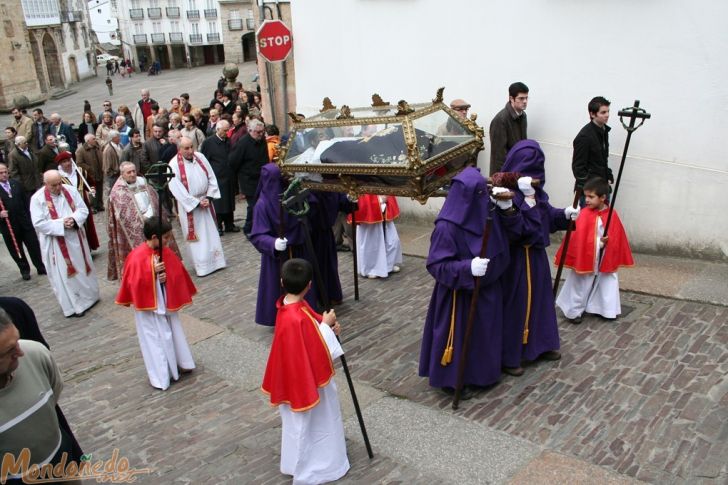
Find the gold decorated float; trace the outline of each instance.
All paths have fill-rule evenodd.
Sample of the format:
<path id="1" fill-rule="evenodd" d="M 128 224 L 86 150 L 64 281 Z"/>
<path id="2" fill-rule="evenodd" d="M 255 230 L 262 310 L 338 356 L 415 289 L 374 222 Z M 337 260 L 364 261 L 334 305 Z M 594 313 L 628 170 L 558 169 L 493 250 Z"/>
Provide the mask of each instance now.
<path id="1" fill-rule="evenodd" d="M 430 197 L 443 194 L 442 188 L 465 167 L 476 162 L 479 151 L 483 149 L 483 129 L 476 124 L 474 115 L 467 119 L 461 117 L 442 101 L 444 88 L 440 88 L 430 103 L 410 104 L 403 100 L 396 104 L 390 104 L 374 94 L 372 106 L 363 108 L 335 107 L 327 97 L 319 114 L 306 118 L 290 113 L 293 123 L 287 142 L 279 149 L 278 162 L 284 174 L 305 179 L 304 186 L 316 190 L 347 193 L 354 200 L 364 193 L 411 197 L 423 203 Z"/>

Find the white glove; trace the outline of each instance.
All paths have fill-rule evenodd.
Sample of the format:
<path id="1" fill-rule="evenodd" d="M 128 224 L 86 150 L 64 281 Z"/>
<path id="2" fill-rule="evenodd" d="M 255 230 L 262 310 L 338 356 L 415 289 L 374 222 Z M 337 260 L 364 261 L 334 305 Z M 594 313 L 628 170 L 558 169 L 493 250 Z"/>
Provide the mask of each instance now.
<path id="1" fill-rule="evenodd" d="M 578 206 L 575 208 L 569 206 L 564 209 L 565 218 L 568 220 L 572 220 L 572 221 L 576 220 L 580 212 L 580 207 Z"/>
<path id="2" fill-rule="evenodd" d="M 383 214 L 386 210 L 387 205 L 386 202 L 381 202 L 380 205 L 381 211 Z"/>
<path id="3" fill-rule="evenodd" d="M 285 251 L 287 247 L 287 242 L 288 242 L 286 238 L 279 238 L 275 240 L 275 250 L 278 251 Z"/>
<path id="4" fill-rule="evenodd" d="M 519 190 L 523 193 L 524 196 L 531 196 L 535 194 L 535 190 L 532 186 L 532 177 L 527 176 L 519 178 L 517 182 Z"/>
<path id="5" fill-rule="evenodd" d="M 476 257 L 471 260 L 471 272 L 473 276 L 477 277 L 481 277 L 485 275 L 489 261 L 489 259 Z"/>
<path id="6" fill-rule="evenodd" d="M 491 196 L 491 201 L 497 205 L 499 209 L 506 210 L 513 206 L 512 200 L 508 199 L 504 200 L 498 200 Z M 507 188 L 501 187 L 493 187 L 492 192 L 493 196 L 503 193 L 511 192 Z"/>

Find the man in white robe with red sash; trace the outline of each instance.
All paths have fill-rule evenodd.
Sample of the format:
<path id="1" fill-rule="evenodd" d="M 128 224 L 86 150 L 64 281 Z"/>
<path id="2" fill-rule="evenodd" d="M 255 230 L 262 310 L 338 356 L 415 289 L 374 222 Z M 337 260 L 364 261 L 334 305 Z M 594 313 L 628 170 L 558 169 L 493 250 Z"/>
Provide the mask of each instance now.
<path id="1" fill-rule="evenodd" d="M 38 235 L 42 258 L 48 274 L 49 281 L 66 317 L 76 316 L 80 317 L 99 300 L 99 288 L 91 255 L 83 225 L 88 216 L 88 209 L 82 197 L 74 187 L 63 184 L 58 170 L 49 170 L 43 174 L 44 185 L 32 196 L 30 205 L 31 219 Z"/>
<path id="2" fill-rule="evenodd" d="M 169 183 L 169 189 L 177 201 L 180 225 L 187 244 L 189 258 L 192 262 L 197 276 L 205 276 L 219 269 L 227 267 L 217 227 L 216 216 L 210 199 L 220 199 L 220 193 L 215 175 L 208 161 L 202 153 L 194 151 L 192 140 L 183 136 L 180 141 L 178 154 L 168 162 L 175 175 Z"/>

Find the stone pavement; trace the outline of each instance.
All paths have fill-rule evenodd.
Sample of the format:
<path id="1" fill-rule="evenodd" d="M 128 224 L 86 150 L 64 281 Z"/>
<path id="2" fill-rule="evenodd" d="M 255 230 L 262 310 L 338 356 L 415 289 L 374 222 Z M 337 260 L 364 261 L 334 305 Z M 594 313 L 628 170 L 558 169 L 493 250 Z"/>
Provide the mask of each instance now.
<path id="1" fill-rule="evenodd" d="M 352 469 L 340 483 L 635 483 L 728 483 L 728 307 L 632 292 L 621 294 L 625 316 L 610 324 L 589 316 L 580 327 L 560 321 L 563 359 L 555 363 L 536 363 L 520 378 L 504 376 L 502 382 L 452 412 L 449 398 L 430 388 L 416 373 L 422 328 L 433 283 L 420 257 L 406 256 L 402 272 L 386 280 L 360 280 L 361 300 L 354 302 L 351 253 L 339 253 L 340 271 L 346 299 L 336 311 L 344 326 L 343 341 L 376 456 L 368 461 L 340 368 L 336 376 L 345 418 L 348 451 Z M 200 292 L 182 318 L 199 368 L 163 393 L 149 387 L 135 334 L 132 311 L 112 304 L 117 285 L 106 281 L 106 250 L 101 248 L 94 257 L 103 299 L 81 319 L 65 319 L 44 276 L 24 283 L 6 252 L 0 253 L 0 294 L 21 296 L 33 307 L 65 378 L 61 404 L 86 451 L 96 459 L 109 458 L 115 448 L 136 468 L 149 468 L 150 474 L 140 476 L 140 483 L 290 483 L 278 470 L 281 420 L 259 391 L 272 331 L 252 323 L 260 257 L 240 233 L 222 237 L 229 267 L 205 278 L 194 278 Z M 97 224 L 103 242 L 106 238 L 102 213 Z M 405 237 L 405 251 L 414 253 L 412 243 Z M 236 214 L 241 218 L 245 207 L 239 203 Z"/>

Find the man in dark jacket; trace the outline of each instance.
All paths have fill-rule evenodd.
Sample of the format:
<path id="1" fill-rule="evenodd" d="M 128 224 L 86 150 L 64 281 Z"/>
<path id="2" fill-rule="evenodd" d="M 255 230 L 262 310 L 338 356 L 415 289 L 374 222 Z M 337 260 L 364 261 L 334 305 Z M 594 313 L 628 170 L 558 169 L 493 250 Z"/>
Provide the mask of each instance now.
<path id="1" fill-rule="evenodd" d="M 69 124 L 62 121 L 62 119 L 58 113 L 53 113 L 50 117 L 51 124 L 49 132 L 56 136 L 57 140 L 64 140 L 69 146 L 70 153 L 75 153 L 77 146 L 77 139 L 74 131 Z"/>
<path id="2" fill-rule="evenodd" d="M 43 147 L 37 154 L 41 174 L 49 170 L 57 170 L 57 165 L 55 162 L 55 158 L 59 151 L 55 135 L 51 134 L 47 134 L 45 138 L 45 142 Z"/>
<path id="3" fill-rule="evenodd" d="M 585 182 L 595 177 L 599 177 L 613 183 L 614 179 L 612 171 L 608 166 L 608 159 L 609 149 L 608 134 L 611 129 L 607 124 L 609 117 L 609 110 L 610 102 L 603 97 L 599 96 L 592 99 L 588 105 L 588 109 L 591 121 L 581 129 L 573 142 L 572 170 L 576 180 L 574 189 L 581 189 Z"/>
<path id="4" fill-rule="evenodd" d="M 34 153 L 37 153 L 43 146 L 45 142 L 45 137 L 50 131 L 50 123 L 44 116 L 42 109 L 36 107 L 32 112 L 33 124 L 30 137 L 28 139 L 29 146 Z"/>
<path id="5" fill-rule="evenodd" d="M 39 275 L 46 274 L 36 233 L 32 223 L 28 209 L 29 204 L 25 191 L 18 181 L 9 179 L 9 171 L 6 165 L 0 163 L 0 199 L 2 203 L 0 210 L 0 231 L 10 254 L 20 270 L 23 280 L 29 280 L 31 269 L 23 247 L 27 248 L 30 257 Z"/>
<path id="6" fill-rule="evenodd" d="M 492 174 L 500 170 L 511 147 L 519 141 L 527 138 L 527 117 L 525 111 L 528 101 L 529 88 L 523 82 L 515 82 L 509 86 L 509 100 L 503 109 L 497 113 L 491 122 L 489 132 L 491 146 L 490 167 L 489 173 Z"/>
<path id="7" fill-rule="evenodd" d="M 216 126 L 216 133 L 204 140 L 200 151 L 208 160 L 216 176 L 220 193 L 220 199 L 212 199 L 217 219 L 218 231 L 222 236 L 224 224 L 224 232 L 240 232 L 239 228 L 234 226 L 233 220 L 235 205 L 235 182 L 236 178 L 230 166 L 230 149 L 227 134 L 229 123 L 222 119 Z"/>
<path id="8" fill-rule="evenodd" d="M 230 157 L 231 167 L 234 173 L 238 172 L 238 180 L 241 192 L 245 196 L 247 204 L 246 220 L 243 229 L 247 237 L 252 229 L 253 210 L 256 200 L 255 195 L 260 176 L 260 171 L 264 164 L 268 162 L 268 154 L 264 124 L 256 119 L 252 119 L 248 125 L 248 134 L 242 137 L 236 144 Z"/>
<path id="9" fill-rule="evenodd" d="M 9 174 L 11 178 L 19 181 L 26 194 L 26 201 L 29 207 L 30 198 L 42 184 L 41 172 L 39 164 L 35 154 L 29 149 L 28 142 L 25 137 L 17 136 L 15 140 L 15 148 L 9 153 L 8 160 Z"/>

